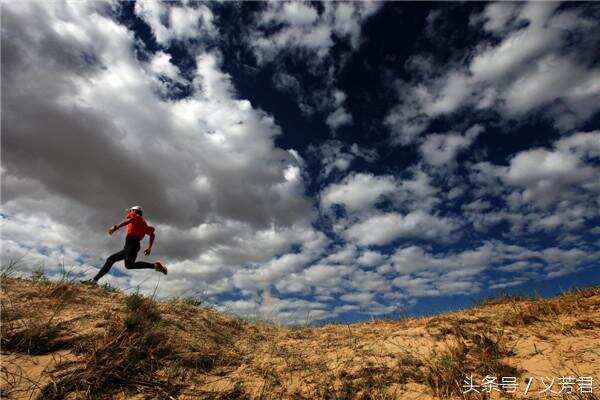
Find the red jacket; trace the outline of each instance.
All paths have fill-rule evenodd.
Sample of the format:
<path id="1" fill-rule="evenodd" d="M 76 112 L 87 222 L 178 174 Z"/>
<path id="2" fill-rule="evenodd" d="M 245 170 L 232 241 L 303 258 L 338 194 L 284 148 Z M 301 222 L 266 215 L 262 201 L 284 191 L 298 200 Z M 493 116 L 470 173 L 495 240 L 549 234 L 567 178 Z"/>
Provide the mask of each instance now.
<path id="1" fill-rule="evenodd" d="M 147 224 L 143 217 L 135 212 L 129 210 L 127 217 L 130 222 L 127 226 L 127 236 L 131 235 L 135 237 L 141 241 L 145 235 L 153 236 L 155 229 Z"/>

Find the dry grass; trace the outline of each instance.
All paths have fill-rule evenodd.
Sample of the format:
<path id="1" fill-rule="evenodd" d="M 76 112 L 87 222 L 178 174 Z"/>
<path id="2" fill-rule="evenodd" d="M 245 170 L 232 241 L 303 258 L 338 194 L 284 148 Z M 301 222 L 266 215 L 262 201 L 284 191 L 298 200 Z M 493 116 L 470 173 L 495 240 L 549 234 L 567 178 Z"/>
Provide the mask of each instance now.
<path id="1" fill-rule="evenodd" d="M 466 376 L 475 376 L 482 377 L 487 375 L 499 377 L 506 376 L 519 377 L 520 370 L 505 363 L 503 359 L 514 354 L 506 338 L 504 329 L 500 327 L 495 329 L 483 324 L 479 329 L 467 328 L 455 325 L 450 341 L 444 351 L 433 350 L 430 356 L 425 363 L 426 371 L 423 375 L 424 382 L 428 385 L 436 396 L 442 398 L 455 397 L 463 397 L 463 381 Z"/>
<path id="2" fill-rule="evenodd" d="M 231 350 L 217 349 L 212 341 L 183 341 L 178 334 L 184 331 L 174 322 L 162 318 L 159 303 L 135 293 L 124 298 L 124 302 L 126 311 L 124 317 L 111 319 L 106 326 L 105 335 L 90 341 L 77 349 L 82 356 L 80 364 L 75 368 L 56 375 L 56 379 L 44 386 L 37 399 L 63 399 L 72 394 L 82 395 L 86 398 L 93 399 L 123 393 L 127 395 L 142 394 L 147 398 L 175 398 L 186 385 L 185 377 L 191 371 L 211 371 L 219 367 L 232 365 Z"/>
<path id="3" fill-rule="evenodd" d="M 68 342 L 61 340 L 61 334 L 64 328 L 59 324 L 49 321 L 28 320 L 25 322 L 22 321 L 18 324 L 2 323 L 2 349 L 8 351 L 26 353 L 32 355 L 46 354 L 68 346 Z"/>
<path id="4" fill-rule="evenodd" d="M 56 316 L 64 306 L 64 299 L 61 298 L 57 303 L 51 313 L 46 313 L 39 309 L 20 307 L 8 298 L 2 298 L 0 302 L 0 313 L 2 316 L 2 324 L 0 324 L 0 341 L 2 349 L 8 351 L 33 355 L 37 355 L 49 353 L 64 348 L 68 347 L 72 344 L 70 339 L 65 336 L 67 329 L 64 324 L 56 320 Z"/>
<path id="5" fill-rule="evenodd" d="M 174 357 L 174 350 L 170 343 L 168 333 L 161 319 L 160 314 L 154 302 L 137 294 L 133 294 L 125 299 L 127 310 L 124 320 L 109 321 L 105 334 L 100 340 L 96 340 L 78 349 L 84 356 L 84 362 L 76 368 L 58 376 L 57 380 L 47 384 L 40 393 L 38 399 L 64 399 L 71 393 L 87 393 L 89 398 L 95 398 L 95 394 L 109 395 L 121 391 L 132 393 L 143 391 L 153 396 L 175 396 L 183 385 L 178 380 L 176 371 L 163 377 L 156 374 L 167 360 Z"/>
<path id="6" fill-rule="evenodd" d="M 349 325 L 344 324 L 293 328 L 249 322 L 221 314 L 192 299 L 176 299 L 166 302 L 158 302 L 138 294 L 124 295 L 113 288 L 90 287 L 72 283 L 68 280 L 48 281 L 40 273 L 27 280 L 4 277 L 0 299 L 2 307 L 2 354 L 6 359 L 0 372 L 2 398 L 73 399 L 369 399 L 464 398 L 463 383 L 466 376 L 530 376 L 548 371 L 554 375 L 576 370 L 578 374 L 598 374 L 600 355 L 600 289 L 594 288 L 566 293 L 553 299 L 530 299 L 510 297 L 491 299 L 472 309 L 420 319 L 385 320 Z M 575 398 L 594 400 L 598 397 L 579 394 Z"/>
<path id="7" fill-rule="evenodd" d="M 476 304 L 476 307 L 481 307 L 498 305 L 505 304 L 513 304 L 519 302 L 531 301 L 532 299 L 531 297 L 527 297 L 520 295 L 516 295 L 503 293 L 496 296 L 486 298 Z"/>

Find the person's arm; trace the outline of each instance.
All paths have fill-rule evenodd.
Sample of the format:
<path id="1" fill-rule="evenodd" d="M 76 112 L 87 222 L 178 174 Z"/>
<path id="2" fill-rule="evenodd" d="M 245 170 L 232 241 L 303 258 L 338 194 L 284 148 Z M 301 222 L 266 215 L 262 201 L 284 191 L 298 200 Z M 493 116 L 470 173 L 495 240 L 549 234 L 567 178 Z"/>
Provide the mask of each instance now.
<path id="1" fill-rule="evenodd" d="M 113 226 L 108 230 L 109 235 L 111 235 L 116 231 L 122 227 L 127 225 L 131 223 L 131 219 L 129 218 L 127 219 L 121 223 Z"/>
<path id="2" fill-rule="evenodd" d="M 146 255 L 150 255 L 152 248 L 154 242 L 155 236 L 154 232 L 148 234 L 149 236 L 149 243 L 147 248 L 145 249 L 144 254 Z"/>

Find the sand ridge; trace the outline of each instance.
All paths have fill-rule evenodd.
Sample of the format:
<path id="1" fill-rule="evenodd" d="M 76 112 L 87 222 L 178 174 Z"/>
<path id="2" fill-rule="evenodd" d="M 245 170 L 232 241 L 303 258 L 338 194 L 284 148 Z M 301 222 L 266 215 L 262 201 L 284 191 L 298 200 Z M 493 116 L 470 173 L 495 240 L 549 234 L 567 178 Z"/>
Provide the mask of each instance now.
<path id="1" fill-rule="evenodd" d="M 269 398 L 276 399 L 400 399 L 534 397 L 544 388 L 540 378 L 594 377 L 593 390 L 597 392 L 600 373 L 600 288 L 582 289 L 549 299 L 498 298 L 465 310 L 428 317 L 319 326 L 288 327 L 246 321 L 224 314 L 186 299 L 158 302 L 142 297 L 75 283 L 6 278 L 2 282 L 2 356 L 0 378 L 2 399 L 84 399 L 88 398 L 127 399 Z M 514 377 L 520 383 L 514 393 L 491 389 L 491 393 L 465 393 L 464 380 L 469 375 L 480 384 L 486 376 L 500 379 Z M 562 398 L 597 398 L 595 393 L 580 393 L 585 381 L 573 383 L 571 395 L 556 380 L 552 396 Z M 527 395 L 522 392 L 527 379 L 533 379 Z"/>

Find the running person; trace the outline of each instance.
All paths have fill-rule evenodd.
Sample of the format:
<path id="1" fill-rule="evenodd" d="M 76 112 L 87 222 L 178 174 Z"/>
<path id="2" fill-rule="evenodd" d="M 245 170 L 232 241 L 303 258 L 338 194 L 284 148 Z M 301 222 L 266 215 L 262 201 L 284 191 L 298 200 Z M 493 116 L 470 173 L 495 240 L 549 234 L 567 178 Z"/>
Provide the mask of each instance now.
<path id="1" fill-rule="evenodd" d="M 111 235 L 123 226 L 127 226 L 127 232 L 125 242 L 124 249 L 108 257 L 104 265 L 97 275 L 92 279 L 91 283 L 97 283 L 99 279 L 109 271 L 115 262 L 123 260 L 127 269 L 153 269 L 167 275 L 167 268 L 160 262 L 151 263 L 135 260 L 140 249 L 140 243 L 147 234 L 149 237 L 149 242 L 148 246 L 144 251 L 144 255 L 150 255 L 155 236 L 155 229 L 147 224 L 142 215 L 142 209 L 138 206 L 129 208 L 125 222 L 113 226 L 107 231 Z"/>

